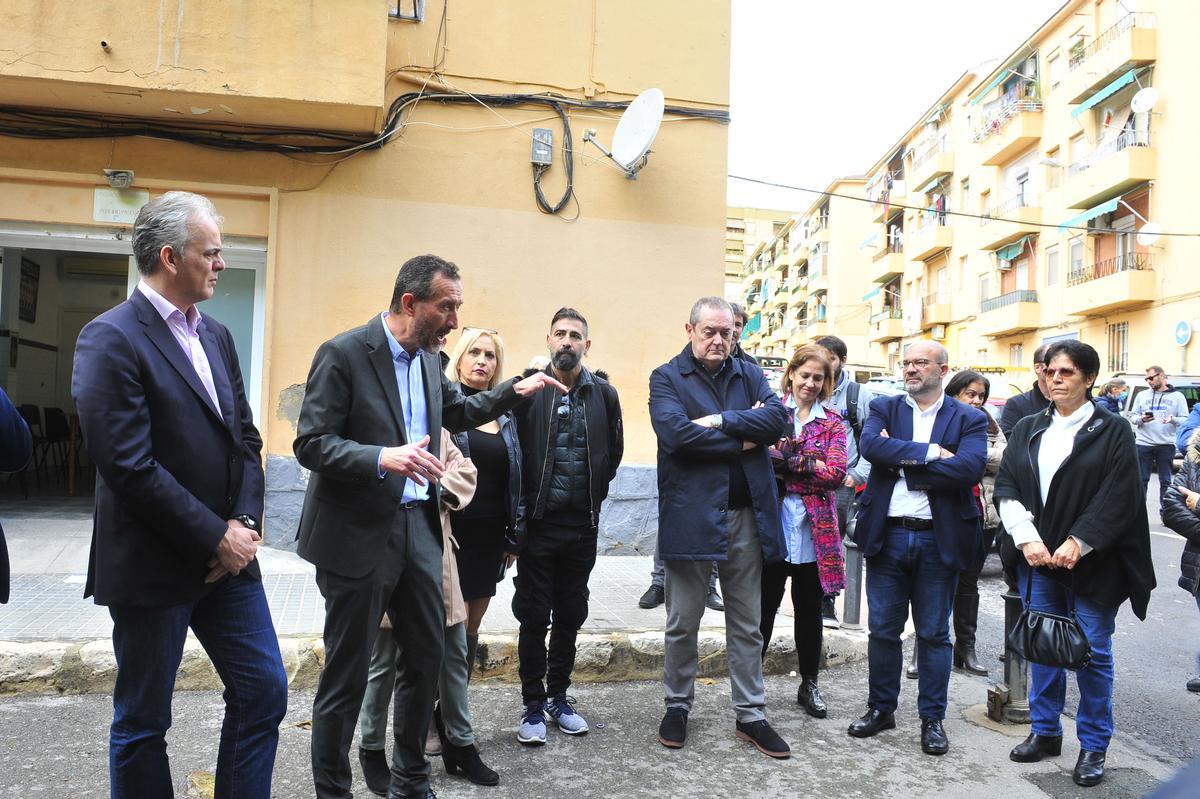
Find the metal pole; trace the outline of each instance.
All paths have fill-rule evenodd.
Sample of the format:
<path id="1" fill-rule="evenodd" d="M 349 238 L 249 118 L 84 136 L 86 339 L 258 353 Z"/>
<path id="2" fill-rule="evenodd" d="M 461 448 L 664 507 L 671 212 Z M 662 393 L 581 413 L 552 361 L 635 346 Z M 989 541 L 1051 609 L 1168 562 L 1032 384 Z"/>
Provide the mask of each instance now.
<path id="1" fill-rule="evenodd" d="M 843 612 L 843 627 L 861 628 L 861 606 L 863 575 L 863 560 L 860 550 L 854 542 L 848 538 L 844 540 L 846 551 L 845 565 L 846 571 L 846 588 Z"/>
<path id="2" fill-rule="evenodd" d="M 1007 689 L 1007 696 L 1003 711 L 1003 721 L 1012 724 L 1026 724 L 1030 722 L 1028 691 L 1028 665 L 1024 658 L 1008 645 L 1008 632 L 1012 630 L 1023 607 L 1022 596 L 1010 586 L 1003 596 L 1005 603 L 1005 655 L 1004 676 Z"/>

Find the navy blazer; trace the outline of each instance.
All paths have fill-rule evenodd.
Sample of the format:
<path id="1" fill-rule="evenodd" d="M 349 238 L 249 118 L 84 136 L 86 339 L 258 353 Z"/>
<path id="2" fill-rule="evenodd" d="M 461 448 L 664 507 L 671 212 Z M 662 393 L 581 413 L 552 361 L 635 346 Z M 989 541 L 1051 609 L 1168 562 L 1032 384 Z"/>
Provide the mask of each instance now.
<path id="1" fill-rule="evenodd" d="M 26 423 L 3 389 L 0 389 L 0 472 L 14 472 L 22 469 L 31 457 L 32 445 L 31 433 Z M 2 524 L 0 526 L 0 603 L 7 603 L 9 596 L 9 562 Z"/>
<path id="2" fill-rule="evenodd" d="M 901 468 L 910 489 L 926 491 L 931 505 L 933 528 L 942 561 L 949 567 L 961 571 L 971 569 L 983 556 L 981 511 L 972 491 L 983 477 L 987 451 L 987 421 L 983 412 L 946 396 L 934 422 L 929 443 L 913 442 L 913 410 L 906 402 L 906 394 L 873 399 L 859 446 L 860 454 L 873 465 L 866 489 L 861 497 L 855 539 L 863 555 L 870 558 L 881 550 L 886 533 L 888 509 Z M 953 458 L 925 463 L 930 443 L 937 444 L 955 453 Z M 887 430 L 889 437 L 880 436 L 881 430 Z"/>
<path id="3" fill-rule="evenodd" d="M 194 600 L 212 589 L 204 581 L 213 552 L 225 534 L 228 520 L 243 513 L 262 520 L 264 482 L 261 461 L 262 441 L 252 419 L 231 333 L 215 319 L 203 317 L 197 332 L 209 362 L 220 405 L 216 408 L 174 335 L 145 296 L 135 289 L 128 300 L 91 321 L 79 335 L 75 354 L 72 392 L 87 450 L 97 466 L 93 536 L 85 596 L 94 595 L 97 604 L 168 605 Z M 252 561 L 243 574 L 259 579 L 258 561 Z"/>

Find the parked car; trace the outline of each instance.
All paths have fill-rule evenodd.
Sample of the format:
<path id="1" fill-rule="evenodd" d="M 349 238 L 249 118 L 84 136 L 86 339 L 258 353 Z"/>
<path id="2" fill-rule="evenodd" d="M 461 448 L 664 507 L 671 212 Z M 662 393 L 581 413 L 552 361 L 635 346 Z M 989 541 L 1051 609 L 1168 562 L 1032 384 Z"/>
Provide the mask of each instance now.
<path id="1" fill-rule="evenodd" d="M 1189 411 L 1200 399 L 1200 375 L 1171 375 L 1168 371 L 1168 383 L 1171 388 L 1182 393 L 1187 401 Z M 1128 373 L 1116 373 L 1109 380 L 1120 378 L 1126 380 L 1129 390 L 1122 408 L 1123 413 L 1130 413 L 1136 396 L 1143 391 L 1148 390 L 1144 374 Z M 1097 380 L 1097 384 L 1102 386 L 1105 381 Z"/>
<path id="2" fill-rule="evenodd" d="M 781 357 L 771 356 L 759 356 L 758 360 L 764 374 L 772 391 L 778 394 L 781 390 L 781 386 L 783 375 L 787 365 L 787 360 Z"/>

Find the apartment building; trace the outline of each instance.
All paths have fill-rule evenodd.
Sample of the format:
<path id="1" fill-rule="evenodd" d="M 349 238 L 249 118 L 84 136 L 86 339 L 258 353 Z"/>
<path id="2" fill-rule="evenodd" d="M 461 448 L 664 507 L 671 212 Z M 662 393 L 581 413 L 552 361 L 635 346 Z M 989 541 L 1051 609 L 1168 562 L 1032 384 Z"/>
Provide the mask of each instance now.
<path id="1" fill-rule="evenodd" d="M 870 258 L 854 235 L 866 224 L 871 212 L 864 199 L 865 181 L 861 176 L 835 179 L 806 211 L 789 219 L 771 240 L 760 243 L 748 256 L 742 268 L 742 297 L 751 317 L 743 334 L 743 346 L 754 355 L 787 358 L 798 345 L 833 332 L 845 339 L 855 360 L 866 360 L 869 312 L 861 297 L 871 289 L 868 273 Z"/>
<path id="2" fill-rule="evenodd" d="M 1005 372 L 1008 384 L 1025 385 L 1033 350 L 1042 343 L 1071 337 L 1085 340 L 1100 352 L 1105 372 L 1137 370 L 1154 361 L 1175 372 L 1200 372 L 1200 350 L 1180 345 L 1200 323 L 1200 295 L 1195 264 L 1200 262 L 1200 236 L 1200 227 L 1187 201 L 1200 175 L 1200 163 L 1192 152 L 1200 114 L 1195 82 L 1200 72 L 1200 50 L 1193 41 L 1200 26 L 1200 6 L 1188 0 L 1070 0 L 986 74 L 960 76 L 869 170 L 865 192 L 872 213 L 860 233 L 870 250 L 872 290 L 869 338 L 878 358 L 894 366 L 907 343 L 926 336 L 944 342 L 955 364 Z"/>
<path id="3" fill-rule="evenodd" d="M 789 211 L 729 206 L 726 211 L 725 286 L 724 296 L 727 300 L 740 302 L 744 299 L 742 295 L 742 270 L 747 258 L 754 253 L 758 246 L 779 234 L 792 215 Z"/>

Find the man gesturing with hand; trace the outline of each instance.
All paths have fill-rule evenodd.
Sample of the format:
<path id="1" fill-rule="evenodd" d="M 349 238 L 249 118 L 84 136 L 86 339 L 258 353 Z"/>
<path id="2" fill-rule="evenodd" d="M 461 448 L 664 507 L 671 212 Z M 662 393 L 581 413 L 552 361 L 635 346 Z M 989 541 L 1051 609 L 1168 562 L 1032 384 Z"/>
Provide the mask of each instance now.
<path id="1" fill-rule="evenodd" d="M 396 686 L 396 706 L 406 708 L 405 717 L 394 719 L 395 743 L 389 797 L 432 796 L 424 747 L 443 652 L 442 539 L 437 513 L 441 429 L 458 432 L 491 421 L 548 385 L 565 392 L 566 388 L 544 372 L 466 397 L 445 379 L 437 352 L 441 340 L 456 326 L 463 295 L 457 266 L 434 255 L 412 257 L 399 271 L 389 309 L 364 325 L 327 340 L 314 355 L 293 447 L 299 463 L 311 471 L 299 529 L 299 554 L 316 566 L 316 579 L 326 603 L 325 664 L 314 701 L 311 752 L 316 796 L 320 799 L 344 799 L 352 795 L 348 752 L 365 689 L 371 649 L 384 612 L 390 614 L 405 668 Z"/>

